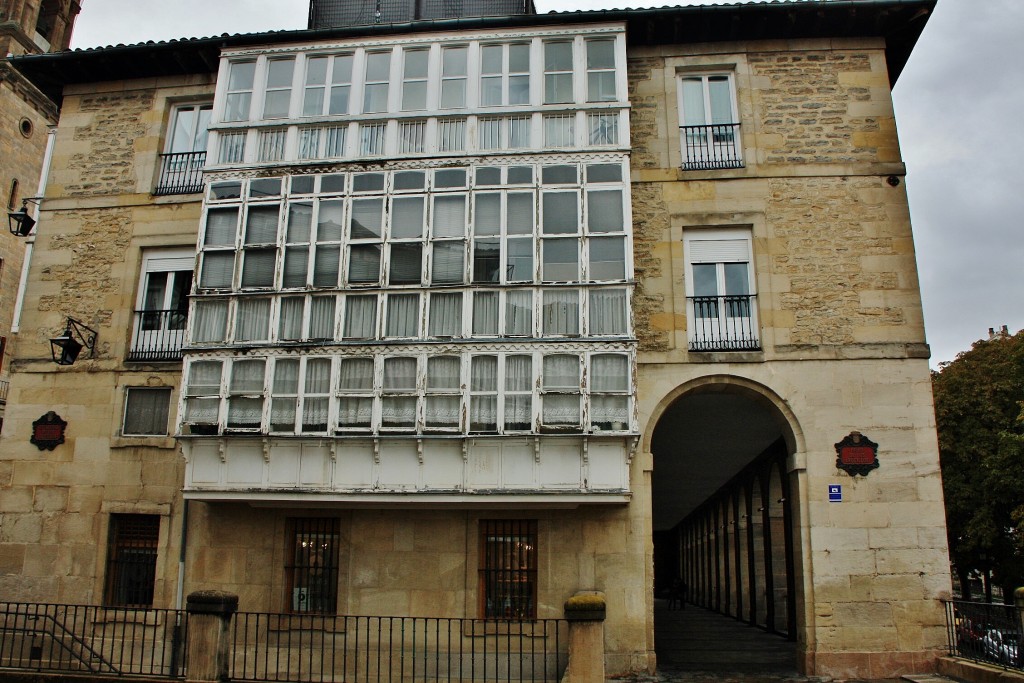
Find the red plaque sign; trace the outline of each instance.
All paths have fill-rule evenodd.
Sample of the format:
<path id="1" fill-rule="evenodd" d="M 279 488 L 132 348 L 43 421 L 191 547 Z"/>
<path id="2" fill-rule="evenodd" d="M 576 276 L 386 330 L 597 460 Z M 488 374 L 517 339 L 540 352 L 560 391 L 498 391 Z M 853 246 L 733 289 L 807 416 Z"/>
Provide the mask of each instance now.
<path id="1" fill-rule="evenodd" d="M 836 466 L 852 475 L 866 476 L 871 470 L 879 467 L 877 456 L 878 445 L 855 430 L 838 443 L 834 444 L 837 454 Z"/>
<path id="2" fill-rule="evenodd" d="M 33 431 L 29 442 L 35 445 L 41 450 L 53 450 L 65 441 L 65 430 L 68 423 L 62 419 L 54 411 L 50 411 L 33 422 Z"/>

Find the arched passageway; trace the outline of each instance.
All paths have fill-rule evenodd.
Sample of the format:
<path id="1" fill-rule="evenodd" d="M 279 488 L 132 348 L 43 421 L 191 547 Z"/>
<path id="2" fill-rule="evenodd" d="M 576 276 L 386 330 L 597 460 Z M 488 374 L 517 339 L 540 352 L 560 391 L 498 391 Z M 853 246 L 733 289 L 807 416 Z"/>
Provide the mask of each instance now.
<path id="1" fill-rule="evenodd" d="M 797 630 L 797 542 L 794 519 L 796 485 L 786 468 L 794 440 L 791 426 L 776 405 L 754 389 L 731 384 L 706 384 L 676 398 L 661 414 L 650 441 L 655 464 L 652 476 L 655 574 L 655 640 L 659 667 L 687 668 L 685 651 L 707 650 L 705 631 L 713 621 L 694 622 L 698 615 L 667 610 L 673 584 L 683 583 L 690 605 L 733 618 L 731 629 L 745 625 L 750 632 L 736 648 L 764 648 L 763 659 L 774 667 L 795 669 L 795 642 Z M 699 668 L 706 669 L 711 658 L 704 657 Z"/>

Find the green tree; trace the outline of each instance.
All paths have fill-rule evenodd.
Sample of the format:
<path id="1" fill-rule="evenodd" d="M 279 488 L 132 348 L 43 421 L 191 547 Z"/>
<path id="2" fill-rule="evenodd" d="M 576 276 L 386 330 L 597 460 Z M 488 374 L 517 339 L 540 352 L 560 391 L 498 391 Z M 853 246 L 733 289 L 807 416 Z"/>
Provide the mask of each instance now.
<path id="1" fill-rule="evenodd" d="M 973 571 L 980 571 L 985 578 L 986 598 L 991 600 L 991 581 L 1003 588 L 1003 596 L 1011 596 L 1014 588 L 1024 584 L 1024 425 L 1021 418 L 1024 399 L 1024 330 L 1016 334 L 975 342 L 970 350 L 962 353 L 932 373 L 950 549 L 965 598 L 971 599 L 968 576 Z"/>

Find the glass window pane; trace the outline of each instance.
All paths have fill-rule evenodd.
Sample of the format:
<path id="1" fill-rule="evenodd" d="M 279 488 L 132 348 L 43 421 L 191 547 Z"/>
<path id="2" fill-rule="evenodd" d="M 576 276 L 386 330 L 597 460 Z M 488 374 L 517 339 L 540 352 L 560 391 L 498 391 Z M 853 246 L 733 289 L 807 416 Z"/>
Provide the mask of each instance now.
<path id="1" fill-rule="evenodd" d="M 580 391 L 580 359 L 577 355 L 557 354 L 544 356 L 542 381 L 544 390 L 559 390 Z"/>
<path id="2" fill-rule="evenodd" d="M 456 337 L 462 335 L 462 293 L 432 293 L 430 297 L 429 324 L 429 335 L 437 337 Z"/>
<path id="3" fill-rule="evenodd" d="M 620 280 L 625 278 L 625 243 L 623 238 L 615 237 L 611 238 L 592 238 L 589 243 L 590 259 L 590 270 L 589 277 L 590 281 L 609 280 Z"/>
<path id="4" fill-rule="evenodd" d="M 590 40 L 586 42 L 587 50 L 587 69 L 613 69 L 615 66 L 614 51 L 614 40 Z"/>
<path id="5" fill-rule="evenodd" d="M 578 221 L 579 213 L 577 192 L 549 192 L 543 194 L 543 234 L 576 233 L 578 230 Z"/>
<path id="6" fill-rule="evenodd" d="M 500 281 L 500 240 L 495 239 L 491 240 L 475 240 L 473 247 L 473 283 L 496 283 Z"/>
<path id="7" fill-rule="evenodd" d="M 542 422 L 547 425 L 562 426 L 574 426 L 580 424 L 580 397 L 576 395 L 549 394 L 542 397 Z"/>
<path id="8" fill-rule="evenodd" d="M 417 360 L 413 358 L 403 357 L 384 358 L 384 369 L 383 388 L 387 391 L 414 391 L 416 387 Z"/>
<path id="9" fill-rule="evenodd" d="M 354 239 L 380 238 L 382 234 L 381 228 L 383 216 L 383 200 L 379 198 L 372 199 L 358 199 L 352 201 L 352 212 L 350 226 L 350 237 Z"/>
<path id="10" fill-rule="evenodd" d="M 575 239 L 549 239 L 543 241 L 542 280 L 550 282 L 571 282 L 579 280 L 579 242 Z"/>
<path id="11" fill-rule="evenodd" d="M 451 284 L 464 282 L 465 271 L 464 267 L 465 257 L 465 244 L 461 241 L 434 242 L 432 252 L 432 270 L 431 281 L 435 284 Z"/>
<path id="12" fill-rule="evenodd" d="M 473 356 L 471 366 L 471 391 L 497 391 L 497 356 Z"/>
<path id="13" fill-rule="evenodd" d="M 427 388 L 434 390 L 459 390 L 461 383 L 460 375 L 461 369 L 461 362 L 458 356 L 434 356 L 427 359 Z"/>
<path id="14" fill-rule="evenodd" d="M 419 294 L 409 294 L 407 295 L 389 295 L 387 299 L 388 307 L 386 337 L 415 337 L 419 335 Z"/>
<path id="15" fill-rule="evenodd" d="M 750 293 L 748 277 L 749 269 L 747 263 L 724 263 L 725 287 L 725 295 L 746 295 Z"/>
<path id="16" fill-rule="evenodd" d="M 618 232 L 623 230 L 623 202 L 621 190 L 587 191 L 588 229 L 592 232 Z"/>
<path id="17" fill-rule="evenodd" d="M 397 197 L 392 200 L 392 223 L 391 236 L 395 238 L 410 238 L 421 237 L 423 233 L 424 203 L 424 197 Z"/>
<path id="18" fill-rule="evenodd" d="M 465 235 L 466 231 L 465 208 L 466 199 L 465 195 L 441 195 L 434 198 L 434 212 L 432 224 L 433 236 L 438 237 L 460 237 Z"/>
<path id="19" fill-rule="evenodd" d="M 473 226 L 475 235 L 499 235 L 501 224 L 501 195 L 497 193 L 477 193 L 474 197 L 474 209 Z"/>
<path id="20" fill-rule="evenodd" d="M 317 245 L 313 276 L 313 285 L 319 287 L 337 287 L 340 268 L 340 245 Z"/>
<path id="21" fill-rule="evenodd" d="M 629 366 L 627 356 L 619 354 L 601 354 L 592 356 L 591 363 L 591 390 L 600 392 L 613 391 L 627 391 L 629 387 Z"/>
<path id="22" fill-rule="evenodd" d="M 566 335 L 573 336 L 579 334 L 579 298 L 577 290 L 545 290 L 543 294 L 542 316 L 543 330 L 544 335 Z"/>
<path id="23" fill-rule="evenodd" d="M 507 240 L 506 282 L 532 282 L 534 278 L 534 248 L 532 238 L 516 238 Z"/>
<path id="24" fill-rule="evenodd" d="M 590 335 L 621 335 L 627 333 L 626 302 L 626 294 L 624 290 L 618 289 L 596 289 L 589 292 L 589 311 L 588 318 Z"/>
<path id="25" fill-rule="evenodd" d="M 308 338 L 316 340 L 329 340 L 334 338 L 335 312 L 335 296 L 314 296 L 311 300 L 311 306 Z"/>
<path id="26" fill-rule="evenodd" d="M 520 290 L 518 291 L 508 291 L 506 298 L 505 327 L 504 333 L 508 336 L 533 336 L 533 292 L 529 290 Z"/>
<path id="27" fill-rule="evenodd" d="M 238 219 L 238 208 L 212 209 L 208 212 L 204 243 L 207 246 L 234 246 Z"/>
<path id="28" fill-rule="evenodd" d="M 269 287 L 273 285 L 276 256 L 276 249 L 247 249 L 244 254 L 241 283 L 242 288 L 255 287 Z"/>
<path id="29" fill-rule="evenodd" d="M 498 292 L 481 292 L 473 293 L 473 335 L 497 336 L 498 332 Z"/>
<path id="30" fill-rule="evenodd" d="M 319 205 L 319 210 L 317 226 L 317 240 L 321 242 L 330 241 L 340 241 L 342 233 L 342 221 L 344 205 L 342 201 L 332 200 L 334 201 L 321 201 Z"/>
<path id="31" fill-rule="evenodd" d="M 391 255 L 389 266 L 389 276 L 388 280 L 390 284 L 417 284 L 421 282 L 422 272 L 422 243 L 397 243 L 390 245 Z"/>
<path id="32" fill-rule="evenodd" d="M 373 360 L 368 358 L 342 358 L 340 363 L 339 376 L 339 391 L 366 392 L 373 390 Z"/>
<path id="33" fill-rule="evenodd" d="M 380 245 L 374 244 L 367 245 L 353 245 L 350 249 L 349 258 L 348 283 L 375 283 L 380 281 L 381 251 Z"/>
<path id="34" fill-rule="evenodd" d="M 276 242 L 277 226 L 279 208 L 276 204 L 272 206 L 250 206 L 246 221 L 245 244 L 272 244 Z"/>
<path id="35" fill-rule="evenodd" d="M 200 286 L 204 288 L 225 289 L 231 288 L 234 262 L 234 252 L 206 252 L 203 256 L 203 263 L 200 281 Z"/>
<path id="36" fill-rule="evenodd" d="M 694 296 L 718 296 L 717 269 L 716 264 L 710 263 L 692 264 L 693 278 L 693 290 Z"/>
<path id="37" fill-rule="evenodd" d="M 534 230 L 534 197 L 533 193 L 516 192 L 507 194 L 506 227 L 508 235 L 519 234 L 532 234 Z"/>

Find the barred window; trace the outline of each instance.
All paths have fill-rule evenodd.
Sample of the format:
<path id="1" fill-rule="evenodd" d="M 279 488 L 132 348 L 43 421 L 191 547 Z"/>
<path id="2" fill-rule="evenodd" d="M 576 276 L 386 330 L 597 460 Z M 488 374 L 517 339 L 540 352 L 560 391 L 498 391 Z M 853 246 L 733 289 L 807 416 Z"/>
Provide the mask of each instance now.
<path id="1" fill-rule="evenodd" d="M 479 580 L 480 610 L 482 618 L 521 620 L 537 618 L 537 520 L 481 520 L 480 525 Z"/>
<path id="2" fill-rule="evenodd" d="M 289 543 L 292 548 L 289 563 L 285 566 L 287 584 L 290 592 L 288 597 L 291 611 L 296 612 L 330 614 L 336 612 L 339 559 L 339 521 L 332 518 L 298 518 L 289 521 Z"/>
<path id="3" fill-rule="evenodd" d="M 124 514 L 113 514 L 110 518 L 106 572 L 105 604 L 112 606 L 148 607 L 153 605 L 154 587 L 160 519 L 158 515 Z"/>

